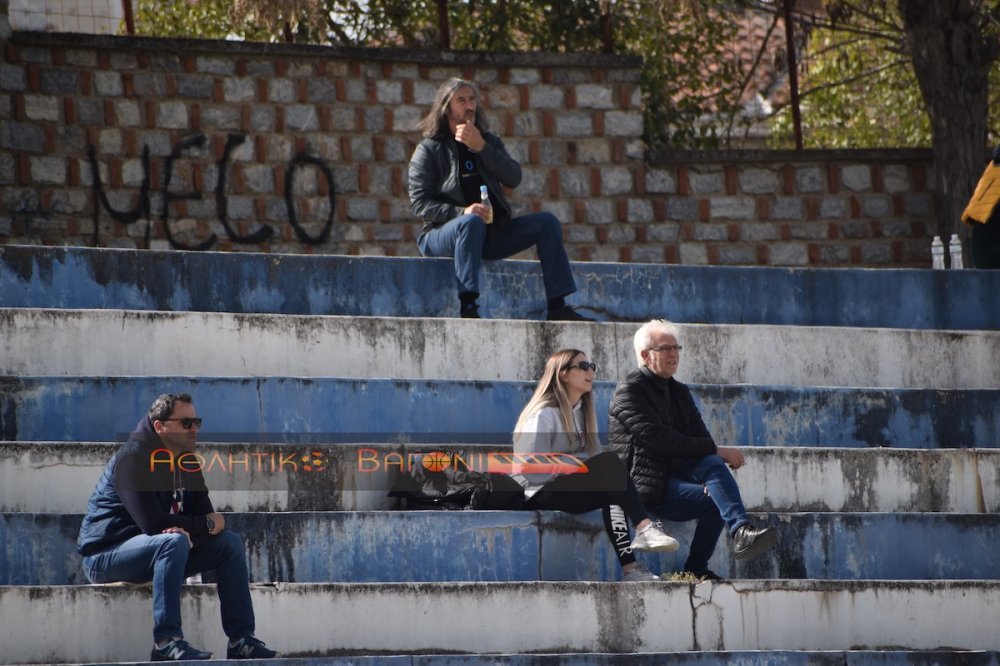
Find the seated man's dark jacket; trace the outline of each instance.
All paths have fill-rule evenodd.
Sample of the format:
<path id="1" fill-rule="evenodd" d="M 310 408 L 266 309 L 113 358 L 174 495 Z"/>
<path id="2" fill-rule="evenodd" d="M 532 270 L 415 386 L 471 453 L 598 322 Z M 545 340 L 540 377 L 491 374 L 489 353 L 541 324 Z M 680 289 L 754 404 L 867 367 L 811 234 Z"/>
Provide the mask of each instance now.
<path id="1" fill-rule="evenodd" d="M 459 156 L 457 143 L 451 134 L 440 135 L 430 138 L 425 138 L 416 148 L 409 164 L 408 183 L 412 213 L 425 222 L 422 231 L 442 225 L 462 214 L 466 205 L 459 180 Z M 512 209 L 503 194 L 501 185 L 514 189 L 520 184 L 522 173 L 520 165 L 507 152 L 500 138 L 491 132 L 481 132 L 486 144 L 476 156 L 478 170 L 489 188 L 495 221 L 490 231 L 500 230 L 507 225 L 512 217 Z"/>
<path id="2" fill-rule="evenodd" d="M 675 467 L 686 462 L 716 453 L 716 446 L 703 421 L 688 387 L 674 378 L 665 379 L 643 367 L 630 373 L 617 387 L 609 407 L 608 439 L 610 447 L 623 459 L 645 504 L 652 509 L 662 504 L 666 481 Z"/>
<path id="3" fill-rule="evenodd" d="M 140 534 L 153 535 L 162 533 L 167 527 L 180 527 L 187 531 L 196 547 L 209 536 L 205 516 L 214 512 L 201 470 L 184 472 L 180 468 L 189 468 L 193 465 L 169 465 L 170 456 L 148 418 L 144 416 L 127 442 L 114 454 L 104 470 L 90 498 L 77 543 L 79 553 L 85 556 L 100 552 Z M 171 513 L 175 487 L 184 489 L 180 495 L 182 510 L 177 514 Z"/>

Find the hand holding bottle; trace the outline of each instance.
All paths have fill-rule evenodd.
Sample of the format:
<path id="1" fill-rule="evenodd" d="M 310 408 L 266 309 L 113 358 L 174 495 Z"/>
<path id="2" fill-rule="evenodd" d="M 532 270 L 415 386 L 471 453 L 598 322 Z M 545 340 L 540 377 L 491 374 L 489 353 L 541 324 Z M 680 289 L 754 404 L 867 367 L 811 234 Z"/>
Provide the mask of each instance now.
<path id="1" fill-rule="evenodd" d="M 488 189 L 486 185 L 480 186 L 481 205 L 485 210 L 485 214 L 481 214 L 487 224 L 492 224 L 494 218 L 493 213 L 493 208 L 488 193 Z"/>

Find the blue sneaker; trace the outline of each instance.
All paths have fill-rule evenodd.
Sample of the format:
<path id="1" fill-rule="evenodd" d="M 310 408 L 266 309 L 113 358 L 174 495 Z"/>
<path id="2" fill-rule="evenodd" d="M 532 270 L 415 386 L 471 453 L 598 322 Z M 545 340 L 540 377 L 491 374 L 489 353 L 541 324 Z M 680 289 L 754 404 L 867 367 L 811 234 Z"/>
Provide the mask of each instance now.
<path id="1" fill-rule="evenodd" d="M 236 643 L 230 642 L 227 649 L 227 659 L 267 659 L 277 657 L 277 652 L 266 647 L 262 641 L 252 636 L 239 639 Z"/>
<path id="2" fill-rule="evenodd" d="M 161 648 L 154 647 L 151 653 L 151 662 L 169 661 L 206 660 L 211 659 L 212 653 L 199 650 L 191 646 L 184 640 L 179 638 L 171 641 Z"/>

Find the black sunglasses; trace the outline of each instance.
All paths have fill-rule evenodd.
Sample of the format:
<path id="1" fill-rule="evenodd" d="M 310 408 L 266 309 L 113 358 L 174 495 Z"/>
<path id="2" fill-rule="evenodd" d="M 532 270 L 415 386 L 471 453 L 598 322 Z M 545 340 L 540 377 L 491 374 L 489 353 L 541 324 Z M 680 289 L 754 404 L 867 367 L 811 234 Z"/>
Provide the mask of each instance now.
<path id="1" fill-rule="evenodd" d="M 183 429 L 190 430 L 194 426 L 201 428 L 203 421 L 203 419 L 199 417 L 193 418 L 175 418 L 161 419 L 161 421 L 178 421 Z"/>
<path id="2" fill-rule="evenodd" d="M 590 370 L 596 371 L 597 367 L 596 363 L 584 361 L 582 361 L 576 364 L 566 366 L 562 369 L 566 370 L 578 368 L 586 372 Z"/>

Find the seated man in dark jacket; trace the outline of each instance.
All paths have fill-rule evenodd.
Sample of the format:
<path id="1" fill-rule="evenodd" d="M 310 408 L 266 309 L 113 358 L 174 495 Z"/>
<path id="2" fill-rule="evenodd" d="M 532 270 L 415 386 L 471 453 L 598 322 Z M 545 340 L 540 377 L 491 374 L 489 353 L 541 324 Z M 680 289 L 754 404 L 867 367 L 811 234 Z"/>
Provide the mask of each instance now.
<path id="1" fill-rule="evenodd" d="M 710 579 L 720 578 L 707 567 L 724 525 L 733 539 L 736 560 L 746 560 L 764 552 L 776 544 L 777 532 L 769 527 L 756 529 L 747 514 L 736 482 L 727 466 L 737 469 L 744 464 L 744 457 L 737 448 L 717 446 L 704 423 L 687 386 L 673 378 L 679 363 L 681 347 L 678 343 L 678 329 L 668 321 L 655 320 L 643 325 L 634 335 L 634 349 L 640 367 L 628 375 L 617 387 L 609 408 L 609 444 L 625 461 L 642 499 L 651 512 L 672 521 L 698 520 L 684 571 Z"/>
<path id="2" fill-rule="evenodd" d="M 453 77 L 439 87 L 432 107 L 419 125 L 425 139 L 416 148 L 409 164 L 408 183 L 412 212 L 425 223 L 417 240 L 421 255 L 433 257 L 453 257 L 458 285 L 461 318 L 478 318 L 479 277 L 482 260 L 502 259 L 536 246 L 542 269 L 547 301 L 547 320 L 591 321 L 566 304 L 564 297 L 576 291 L 558 220 L 552 213 L 540 212 L 514 217 L 501 187 L 513 188 L 521 183 L 521 166 L 507 152 L 500 138 L 487 130 L 487 123 L 479 105 L 479 97 L 473 83 Z M 481 197 L 484 188 L 492 207 L 484 206 Z"/>
<path id="3" fill-rule="evenodd" d="M 197 416 L 190 394 L 167 394 L 158 396 L 129 439 L 110 459 L 89 501 L 77 543 L 86 576 L 93 583 L 152 581 L 154 628 L 151 661 L 203 660 L 211 658 L 211 653 L 198 650 L 182 639 L 179 593 L 186 577 L 206 571 L 215 571 L 221 607 L 223 629 L 229 638 L 227 659 L 266 659 L 277 655 L 254 636 L 255 622 L 250 594 L 244 545 L 239 535 L 225 529 L 225 518 L 214 510 L 200 469 L 193 456 L 202 419 Z"/>

